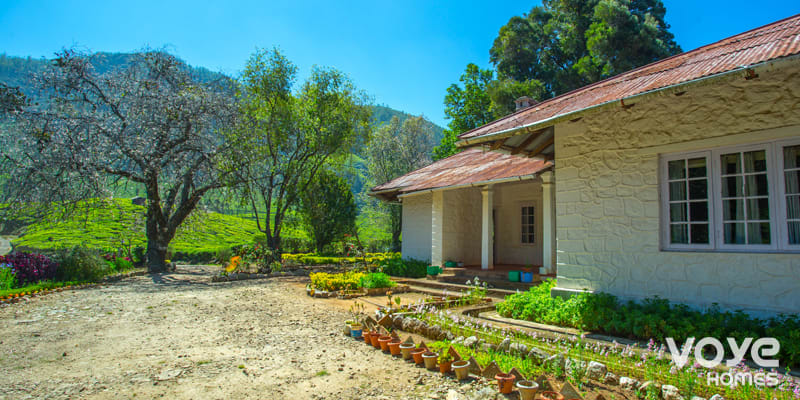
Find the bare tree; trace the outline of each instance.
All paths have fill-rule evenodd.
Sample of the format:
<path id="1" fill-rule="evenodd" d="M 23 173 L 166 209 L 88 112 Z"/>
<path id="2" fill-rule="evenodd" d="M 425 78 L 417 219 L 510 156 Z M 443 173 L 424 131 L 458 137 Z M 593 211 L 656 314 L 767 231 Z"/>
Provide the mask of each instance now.
<path id="1" fill-rule="evenodd" d="M 15 134 L 2 136 L 0 168 L 5 176 L 2 186 L 2 202 L 16 209 L 62 205 L 110 195 L 109 185 L 123 183 L 143 186 L 147 201 L 146 209 L 147 265 L 150 272 L 165 271 L 167 248 L 177 229 L 195 208 L 204 194 L 229 182 L 219 171 L 228 149 L 219 132 L 231 126 L 236 116 L 231 82 L 221 81 L 210 84 L 199 83 L 188 66 L 176 58 L 162 51 L 147 51 L 134 55 L 129 65 L 101 75 L 93 69 L 93 56 L 69 50 L 58 54 L 52 67 L 36 78 L 41 91 L 39 106 L 28 106 L 12 117 Z"/>

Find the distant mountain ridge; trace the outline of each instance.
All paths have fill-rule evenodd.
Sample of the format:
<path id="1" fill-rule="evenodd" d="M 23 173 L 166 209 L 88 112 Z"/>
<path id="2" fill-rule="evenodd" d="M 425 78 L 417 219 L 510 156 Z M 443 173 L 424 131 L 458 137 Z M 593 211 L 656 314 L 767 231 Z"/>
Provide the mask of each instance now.
<path id="1" fill-rule="evenodd" d="M 40 58 L 9 56 L 5 54 L 0 54 L 0 81 L 12 87 L 18 87 L 25 93 L 30 93 L 35 90 L 31 81 L 31 76 L 39 72 L 49 64 L 51 60 Z M 128 63 L 132 55 L 131 53 L 120 53 L 98 52 L 93 67 L 102 73 L 114 68 L 123 66 Z M 372 125 L 376 126 L 389 122 L 391 118 L 397 116 L 401 121 L 413 116 L 405 112 L 393 109 L 386 105 L 373 105 Z M 212 81 L 226 75 L 212 71 L 206 68 L 189 66 L 201 81 Z M 443 128 L 431 122 L 430 125 L 434 132 L 436 142 L 440 141 L 443 135 Z"/>

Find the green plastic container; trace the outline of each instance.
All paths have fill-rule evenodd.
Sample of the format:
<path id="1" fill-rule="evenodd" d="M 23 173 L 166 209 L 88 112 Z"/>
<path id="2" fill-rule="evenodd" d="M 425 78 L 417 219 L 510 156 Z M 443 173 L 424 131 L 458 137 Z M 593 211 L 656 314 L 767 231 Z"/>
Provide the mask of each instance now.
<path id="1" fill-rule="evenodd" d="M 430 275 L 434 276 L 439 274 L 441 272 L 441 268 L 438 266 L 428 266 L 427 269 L 427 274 Z"/>
<path id="2" fill-rule="evenodd" d="M 447 268 L 453 268 L 457 267 L 457 263 L 454 261 L 446 261 L 444 265 Z"/>
<path id="3" fill-rule="evenodd" d="M 514 282 L 519 282 L 520 280 L 520 271 L 509 271 L 508 275 L 509 279 L 509 281 Z"/>

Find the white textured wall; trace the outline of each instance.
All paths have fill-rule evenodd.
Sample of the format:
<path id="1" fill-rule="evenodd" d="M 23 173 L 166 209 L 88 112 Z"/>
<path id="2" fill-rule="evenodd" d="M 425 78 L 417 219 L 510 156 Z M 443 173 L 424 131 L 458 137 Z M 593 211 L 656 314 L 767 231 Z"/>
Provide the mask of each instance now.
<path id="1" fill-rule="evenodd" d="M 542 217 L 542 197 L 541 180 L 502 184 L 494 186 L 494 205 L 496 212 L 496 222 L 495 226 L 496 250 L 495 256 L 498 264 L 542 265 Z M 522 205 L 533 205 L 535 209 L 535 220 L 536 226 L 535 241 L 534 245 L 521 243 L 521 209 Z"/>
<path id="2" fill-rule="evenodd" d="M 421 260 L 430 261 L 431 257 L 431 212 L 432 208 L 431 204 L 432 194 L 420 194 L 403 198 L 402 203 L 402 257 L 407 259 L 410 258 Z"/>
<path id="3" fill-rule="evenodd" d="M 444 201 L 443 207 L 444 213 L 443 242 L 443 260 L 461 261 L 468 265 L 481 265 L 481 204 L 482 200 L 479 188 L 462 188 L 442 192 Z"/>
<path id="4" fill-rule="evenodd" d="M 578 121 L 556 125 L 556 185 L 558 256 L 558 287 L 569 289 L 589 289 L 634 298 L 657 296 L 696 305 L 720 303 L 723 307 L 800 313 L 800 254 L 784 254 L 660 251 L 658 164 L 659 154 L 712 148 L 731 144 L 754 143 L 790 136 L 800 136 L 800 67 L 786 69 L 761 72 L 759 78 L 748 81 L 742 78 L 688 89 L 681 97 L 671 94 L 643 99 L 627 110 L 620 108 L 586 116 Z"/>

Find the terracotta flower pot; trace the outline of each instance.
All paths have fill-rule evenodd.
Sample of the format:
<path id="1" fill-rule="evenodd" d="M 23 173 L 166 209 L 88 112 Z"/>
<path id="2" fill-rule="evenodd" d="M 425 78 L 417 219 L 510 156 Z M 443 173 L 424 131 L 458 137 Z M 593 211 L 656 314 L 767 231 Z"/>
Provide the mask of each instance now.
<path id="1" fill-rule="evenodd" d="M 388 343 L 389 350 L 392 356 L 400 356 L 401 354 L 400 346 L 402 343 L 399 339 L 394 339 Z"/>
<path id="2" fill-rule="evenodd" d="M 415 347 L 415 345 L 411 343 L 403 343 L 399 345 L 400 352 L 401 350 L 402 357 L 404 360 L 408 360 L 412 358 L 411 353 L 412 349 L 413 351 Z"/>
<path id="3" fill-rule="evenodd" d="M 389 352 L 389 348 L 388 346 L 389 342 L 393 339 L 391 336 L 382 336 L 378 338 L 378 342 L 381 350 L 385 352 Z"/>
<path id="4" fill-rule="evenodd" d="M 495 379 L 497 380 L 499 388 L 500 393 L 505 394 L 509 394 L 513 389 L 513 383 L 515 379 L 513 375 L 502 373 L 495 375 Z"/>
<path id="5" fill-rule="evenodd" d="M 539 388 L 539 385 L 535 382 L 526 380 L 516 381 L 515 385 L 520 393 L 520 400 L 534 400 L 534 399 Z"/>
<path id="6" fill-rule="evenodd" d="M 376 349 L 380 349 L 380 344 L 378 341 L 378 340 L 381 336 L 379 333 L 375 332 L 374 332 L 370 339 L 371 341 L 371 343 Z"/>
<path id="7" fill-rule="evenodd" d="M 363 334 L 363 337 L 364 341 L 367 345 L 371 345 L 371 337 L 373 333 L 368 331 Z"/>
<path id="8" fill-rule="evenodd" d="M 435 353 L 429 351 L 422 354 L 422 357 L 424 361 L 425 367 L 429 370 L 436 370 L 438 355 Z"/>
<path id="9" fill-rule="evenodd" d="M 542 392 L 541 393 L 541 400 L 564 400 L 565 398 L 559 393 L 552 391 L 544 391 Z"/>
<path id="10" fill-rule="evenodd" d="M 443 363 L 439 363 L 439 367 L 440 373 L 445 374 L 450 372 L 451 370 L 451 368 L 452 362 L 445 362 Z"/>
<path id="11" fill-rule="evenodd" d="M 452 368 L 456 375 L 457 380 L 463 380 L 468 378 L 469 374 L 469 368 L 470 362 L 466 360 L 460 360 L 452 363 Z"/>
<path id="12" fill-rule="evenodd" d="M 415 349 L 410 352 L 410 353 L 415 363 L 415 364 L 419 365 L 423 364 L 424 360 L 422 356 L 426 351 L 425 349 Z"/>

